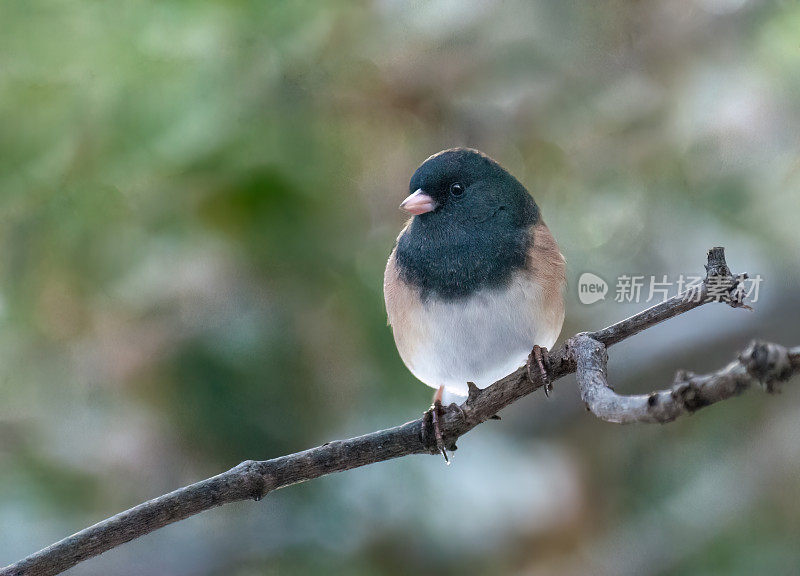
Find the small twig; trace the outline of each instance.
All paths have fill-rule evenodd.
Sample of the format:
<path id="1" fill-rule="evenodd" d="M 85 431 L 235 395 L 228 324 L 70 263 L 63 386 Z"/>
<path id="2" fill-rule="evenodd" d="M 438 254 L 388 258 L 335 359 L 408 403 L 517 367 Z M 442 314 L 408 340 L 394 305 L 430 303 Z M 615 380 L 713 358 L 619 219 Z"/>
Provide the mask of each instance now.
<path id="1" fill-rule="evenodd" d="M 259 500 L 271 491 L 332 473 L 412 454 L 437 453 L 435 435 L 428 430 L 430 419 L 418 419 L 399 426 L 350 439 L 330 442 L 316 448 L 266 461 L 247 461 L 226 472 L 151 500 L 100 522 L 0 570 L 0 576 L 46 576 L 58 574 L 80 562 L 167 525 L 220 505 L 248 499 Z M 672 388 L 646 395 L 619 396 L 610 389 L 606 380 L 606 348 L 661 322 L 711 301 L 723 301 L 734 307 L 742 307 L 742 301 L 733 296 L 737 281 L 727 268 L 722 247 L 709 250 L 706 281 L 695 290 L 685 292 L 602 330 L 577 335 L 546 356 L 550 383 L 577 370 L 583 399 L 592 412 L 602 419 L 615 422 L 667 422 L 684 413 L 692 412 L 711 403 L 736 395 L 757 381 L 763 383 L 767 391 L 774 391 L 775 384 L 800 370 L 800 348 L 786 349 L 775 344 L 755 343 L 741 354 L 738 361 L 719 371 L 705 376 L 682 374 Z M 494 418 L 500 410 L 544 385 L 541 376 L 522 367 L 482 391 L 470 382 L 468 400 L 461 406 L 450 405 L 440 419 L 444 445 L 453 450 L 457 439 L 484 421 Z M 727 289 L 710 298 L 711 277 Z"/>

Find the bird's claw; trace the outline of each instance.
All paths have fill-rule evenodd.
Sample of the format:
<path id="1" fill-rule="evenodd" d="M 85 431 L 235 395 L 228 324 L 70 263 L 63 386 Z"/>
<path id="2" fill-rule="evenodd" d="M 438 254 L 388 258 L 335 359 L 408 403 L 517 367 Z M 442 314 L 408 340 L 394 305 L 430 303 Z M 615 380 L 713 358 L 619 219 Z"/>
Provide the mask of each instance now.
<path id="1" fill-rule="evenodd" d="M 430 417 L 431 426 L 433 430 L 437 450 L 443 457 L 446 464 L 450 465 L 449 457 L 445 448 L 443 434 L 441 430 L 440 419 L 444 412 L 444 409 L 440 401 L 434 401 L 430 408 L 423 414 L 423 432 L 424 438 L 428 433 L 428 417 Z"/>
<path id="2" fill-rule="evenodd" d="M 447 465 L 451 464 L 450 463 L 449 457 L 445 446 L 440 424 L 440 419 L 444 412 L 441 400 L 436 398 L 429 410 L 432 415 L 432 422 L 436 444 L 437 449 L 442 455 Z"/>
<path id="3" fill-rule="evenodd" d="M 431 423 L 438 452 L 442 454 L 446 464 L 449 465 L 450 461 L 444 442 L 443 434 L 441 430 L 440 419 L 444 415 L 445 411 L 442 404 L 443 387 L 440 387 L 434 395 L 433 402 L 430 408 L 424 413 L 423 424 L 423 434 L 427 436 L 427 416 L 430 415 L 431 419 Z"/>
<path id="4" fill-rule="evenodd" d="M 548 350 L 535 344 L 528 358 L 527 366 L 528 378 L 532 381 L 534 380 L 532 372 L 532 364 L 535 362 L 538 372 L 539 377 L 543 384 L 544 391 L 546 396 L 549 397 L 553 389 L 546 366 L 548 354 Z"/>

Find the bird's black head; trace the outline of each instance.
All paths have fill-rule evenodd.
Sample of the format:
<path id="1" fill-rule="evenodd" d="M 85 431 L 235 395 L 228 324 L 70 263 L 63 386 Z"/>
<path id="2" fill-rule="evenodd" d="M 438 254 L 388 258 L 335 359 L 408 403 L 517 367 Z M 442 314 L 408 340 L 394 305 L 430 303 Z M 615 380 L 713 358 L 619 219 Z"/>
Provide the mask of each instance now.
<path id="1" fill-rule="evenodd" d="M 480 223 L 495 225 L 501 223 L 513 226 L 528 225 L 537 217 L 536 205 L 521 183 L 493 160 L 479 151 L 465 148 L 456 148 L 441 152 L 428 158 L 415 172 L 409 184 L 410 195 L 401 207 L 416 215 L 418 220 L 428 225 L 448 221 L 457 226 L 474 226 L 481 228 Z"/>
<path id="2" fill-rule="evenodd" d="M 410 194 L 400 206 L 415 216 L 398 241 L 397 261 L 404 279 L 420 287 L 424 296 L 434 293 L 443 298 L 453 298 L 467 295 L 477 289 L 506 282 L 514 269 L 524 266 L 530 241 L 529 228 L 538 221 L 539 213 L 537 206 L 522 184 L 492 159 L 477 150 L 458 148 L 441 152 L 427 159 L 415 172 L 410 181 Z"/>

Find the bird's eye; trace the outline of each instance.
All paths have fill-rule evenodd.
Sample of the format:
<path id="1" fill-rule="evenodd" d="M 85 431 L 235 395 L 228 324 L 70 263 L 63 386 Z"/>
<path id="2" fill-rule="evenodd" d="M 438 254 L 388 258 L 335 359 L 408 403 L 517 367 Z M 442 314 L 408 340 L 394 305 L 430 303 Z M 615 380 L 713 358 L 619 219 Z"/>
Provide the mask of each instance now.
<path id="1" fill-rule="evenodd" d="M 464 189 L 463 185 L 457 182 L 453 183 L 450 187 L 450 193 L 454 196 L 460 196 L 464 193 Z"/>

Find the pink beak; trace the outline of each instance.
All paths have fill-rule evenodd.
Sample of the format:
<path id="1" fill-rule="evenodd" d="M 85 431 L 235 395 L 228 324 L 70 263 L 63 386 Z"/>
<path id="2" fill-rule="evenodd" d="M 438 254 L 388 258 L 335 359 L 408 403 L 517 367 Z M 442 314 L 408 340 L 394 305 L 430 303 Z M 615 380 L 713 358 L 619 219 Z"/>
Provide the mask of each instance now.
<path id="1" fill-rule="evenodd" d="M 429 194 L 424 193 L 422 189 L 418 189 L 401 203 L 399 208 L 413 215 L 419 215 L 433 211 L 437 206 L 437 204 Z"/>

